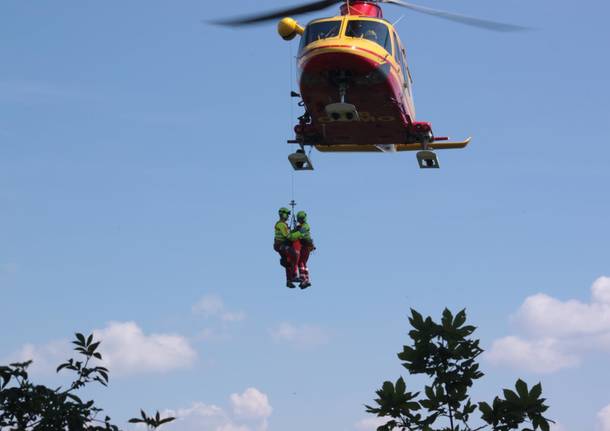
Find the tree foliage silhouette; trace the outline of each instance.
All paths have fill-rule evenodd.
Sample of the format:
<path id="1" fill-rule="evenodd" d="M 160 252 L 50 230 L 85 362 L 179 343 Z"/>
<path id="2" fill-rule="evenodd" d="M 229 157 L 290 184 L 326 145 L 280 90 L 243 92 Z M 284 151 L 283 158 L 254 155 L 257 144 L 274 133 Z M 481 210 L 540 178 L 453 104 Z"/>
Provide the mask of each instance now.
<path id="1" fill-rule="evenodd" d="M 523 425 L 522 431 L 549 431 L 549 420 L 542 415 L 548 408 L 542 395 L 542 388 L 540 382 L 531 388 L 520 378 L 515 384 L 515 390 L 503 389 L 503 397 L 497 396 L 490 405 L 484 401 L 474 405 L 468 394 L 474 382 L 484 376 L 475 360 L 483 351 L 479 345 L 479 340 L 470 337 L 477 328 L 466 324 L 466 311 L 462 310 L 454 316 L 448 309 L 444 310 L 440 324 L 433 321 L 431 317 L 423 318 L 421 314 L 412 309 L 409 321 L 413 329 L 409 333 L 411 345 L 405 345 L 397 356 L 410 374 L 425 374 L 431 379 L 431 384 L 424 387 L 424 396 L 420 396 L 420 392 L 408 392 L 404 379 L 400 377 L 396 382 L 386 381 L 377 392 L 376 407 L 366 406 L 367 412 L 389 419 L 385 424 L 377 428 L 378 431 L 406 430 L 413 431 L 474 431 L 490 428 L 494 431 L 518 430 Z M 477 426 L 471 425 L 473 416 L 478 407 L 482 423 Z"/>
<path id="2" fill-rule="evenodd" d="M 101 342 L 93 340 L 93 334 L 86 337 L 78 332 L 73 342 L 74 349 L 79 355 L 78 359 L 71 358 L 57 367 L 57 372 L 68 370 L 74 372 L 75 378 L 66 389 L 61 387 L 54 389 L 32 383 L 28 374 L 28 369 L 32 362 L 13 363 L 7 366 L 0 366 L 0 430 L 17 431 L 120 431 L 119 427 L 111 423 L 111 417 L 101 415 L 103 410 L 95 405 L 94 400 L 84 401 L 75 393 L 92 382 L 107 386 L 109 379 L 109 370 L 102 366 L 92 365 L 95 361 L 103 359 L 98 350 Z M 130 423 L 145 423 L 151 431 L 176 418 L 161 418 L 159 412 L 150 417 L 141 410 L 141 418 L 131 418 Z"/>

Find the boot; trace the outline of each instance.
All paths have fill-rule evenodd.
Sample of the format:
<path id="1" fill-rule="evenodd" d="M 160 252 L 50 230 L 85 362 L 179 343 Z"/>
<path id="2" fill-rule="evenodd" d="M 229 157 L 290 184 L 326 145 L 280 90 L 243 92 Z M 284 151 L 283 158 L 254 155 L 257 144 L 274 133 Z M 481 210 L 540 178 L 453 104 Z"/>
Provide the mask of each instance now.
<path id="1" fill-rule="evenodd" d="M 299 286 L 301 289 L 305 289 L 311 286 L 311 283 L 308 281 L 305 281 L 301 282 Z"/>
<path id="2" fill-rule="evenodd" d="M 294 282 L 288 281 L 286 283 L 286 287 L 291 288 L 295 288 L 296 286 L 292 283 Z"/>

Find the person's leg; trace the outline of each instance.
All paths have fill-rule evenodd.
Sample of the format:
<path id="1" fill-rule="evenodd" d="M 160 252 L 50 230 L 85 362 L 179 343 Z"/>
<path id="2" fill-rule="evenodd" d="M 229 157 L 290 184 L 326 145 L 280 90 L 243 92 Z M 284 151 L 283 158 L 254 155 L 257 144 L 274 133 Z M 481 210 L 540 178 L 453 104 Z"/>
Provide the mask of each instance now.
<path id="1" fill-rule="evenodd" d="M 308 267 L 307 265 L 310 253 L 310 247 L 303 247 L 300 254 L 299 259 L 299 272 L 301 276 L 301 283 L 309 283 L 310 280 L 309 275 Z"/>
<path id="2" fill-rule="evenodd" d="M 306 246 L 302 248 L 300 257 L 299 262 L 299 269 L 301 276 L 301 280 L 300 286 L 303 290 L 311 285 L 310 276 L 308 268 L 308 260 L 313 247 Z"/>
<path id="3" fill-rule="evenodd" d="M 281 266 L 286 267 L 287 263 L 284 254 L 284 252 L 281 245 L 275 242 L 273 247 L 275 251 L 279 254 L 280 258 L 280 262 Z"/>
<path id="4" fill-rule="evenodd" d="M 287 287 L 291 288 L 295 287 L 293 283 L 296 276 L 296 267 L 298 258 L 293 249 L 291 245 L 285 245 L 282 247 L 283 257 L 286 263 L 285 267 L 286 279 L 286 283 Z"/>
<path id="5" fill-rule="evenodd" d="M 280 256 L 280 264 L 284 267 L 285 271 L 286 279 L 286 285 L 291 288 L 295 287 L 293 283 L 293 270 L 291 260 L 290 247 L 285 245 L 279 244 L 274 244 L 274 249 Z"/>
<path id="6" fill-rule="evenodd" d="M 299 258 L 300 260 L 301 245 L 300 241 L 294 241 L 289 249 L 290 249 L 290 254 L 292 274 L 292 281 L 300 281 L 298 272 Z"/>

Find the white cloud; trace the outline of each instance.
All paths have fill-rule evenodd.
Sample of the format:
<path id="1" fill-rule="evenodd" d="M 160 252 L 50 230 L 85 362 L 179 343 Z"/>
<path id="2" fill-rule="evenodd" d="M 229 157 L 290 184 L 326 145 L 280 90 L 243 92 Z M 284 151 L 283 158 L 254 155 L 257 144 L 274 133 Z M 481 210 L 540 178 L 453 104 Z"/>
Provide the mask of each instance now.
<path id="1" fill-rule="evenodd" d="M 206 295 L 199 300 L 193 307 L 193 311 L 196 313 L 200 313 L 207 317 L 210 316 L 214 316 L 220 314 L 224 308 L 224 304 L 221 298 L 215 295 Z"/>
<path id="2" fill-rule="evenodd" d="M 593 284 L 592 289 L 592 295 L 595 301 L 599 303 L 610 304 L 610 277 L 602 276 L 596 280 Z"/>
<path id="3" fill-rule="evenodd" d="M 10 356 L 9 362 L 22 362 L 32 360 L 33 362 L 28 371 L 34 373 L 53 373 L 59 364 L 65 362 L 71 355 L 72 349 L 68 340 L 57 340 L 41 345 L 27 344 L 23 345 L 19 351 Z"/>
<path id="4" fill-rule="evenodd" d="M 175 421 L 169 423 L 163 427 L 167 431 L 198 431 L 202 430 L 219 431 L 223 429 L 226 425 L 232 425 L 231 421 L 223 409 L 215 405 L 209 405 L 199 402 L 195 402 L 190 407 L 182 408 L 175 410 L 167 410 L 162 413 L 162 417 L 176 417 Z"/>
<path id="5" fill-rule="evenodd" d="M 94 336 L 101 341 L 100 350 L 106 364 L 114 374 L 130 374 L 146 372 L 164 372 L 180 368 L 188 367 L 193 364 L 197 355 L 186 338 L 178 335 L 166 334 L 157 334 L 145 335 L 135 322 L 110 322 L 106 328 L 94 331 Z"/>
<path id="6" fill-rule="evenodd" d="M 271 330 L 271 334 L 274 340 L 280 342 L 286 342 L 298 348 L 310 348 L 325 344 L 330 341 L 330 337 L 325 330 L 319 327 L 310 325 L 302 325 L 298 326 L 285 322 L 279 325 L 275 328 Z"/>
<path id="7" fill-rule="evenodd" d="M 375 431 L 378 427 L 383 425 L 388 422 L 391 418 L 387 418 L 375 416 L 371 416 L 364 418 L 355 423 L 354 427 L 359 431 Z"/>
<path id="8" fill-rule="evenodd" d="M 193 363 L 197 355 L 186 338 L 178 335 L 162 334 L 156 334 L 146 335 L 135 322 L 110 322 L 105 328 L 94 330 L 94 338 L 101 342 L 99 350 L 103 357 L 102 365 L 107 366 L 110 370 L 111 376 L 151 372 L 164 372 L 179 368 L 188 367 Z M 72 350 L 73 346 L 66 340 L 57 340 L 42 345 L 26 344 L 16 353 L 12 355 L 12 360 L 23 361 L 33 359 L 32 371 L 48 373 L 54 371 L 59 364 L 71 357 L 75 357 L 76 353 Z"/>
<path id="9" fill-rule="evenodd" d="M 243 312 L 228 311 L 225 306 L 223 301 L 218 295 L 204 295 L 193 307 L 193 312 L 196 314 L 200 314 L 206 317 L 215 317 L 220 319 L 225 322 L 236 322 L 244 320 L 246 316 Z"/>
<path id="10" fill-rule="evenodd" d="M 272 412 L 272 408 L 269 403 L 267 395 L 255 388 L 248 388 L 241 394 L 231 394 L 230 399 L 234 413 L 232 415 L 219 406 L 195 402 L 190 407 L 173 410 L 167 410 L 163 412 L 163 417 L 172 416 L 178 419 L 163 426 L 164 431 L 267 431 L 267 421 Z"/>
<path id="11" fill-rule="evenodd" d="M 544 294 L 538 294 L 527 298 L 513 318 L 527 331 L 535 335 L 562 337 L 576 336 L 610 332 L 610 283 L 610 278 L 602 277 L 595 281 L 592 287 L 592 299 L 590 303 L 585 303 L 575 300 L 561 301 Z"/>
<path id="12" fill-rule="evenodd" d="M 241 394 L 232 394 L 230 397 L 234 412 L 237 416 L 255 419 L 259 418 L 263 419 L 268 418 L 272 412 L 271 404 L 270 406 L 267 395 L 254 388 L 248 388 Z"/>
<path id="13" fill-rule="evenodd" d="M 537 372 L 545 372 L 552 373 L 564 368 L 577 366 L 587 352 L 598 350 L 610 351 L 610 277 L 599 277 L 591 286 L 591 299 L 589 303 L 573 300 L 562 301 L 542 293 L 528 297 L 511 318 L 522 333 L 495 340 L 486 356 L 491 362 Z"/>
<path id="14" fill-rule="evenodd" d="M 551 423 L 550 426 L 550 431 L 567 431 L 567 427 L 566 429 L 561 423 L 555 422 L 557 423 Z"/>
<path id="15" fill-rule="evenodd" d="M 500 364 L 511 365 L 539 373 L 551 373 L 567 367 L 576 366 L 579 362 L 576 356 L 562 352 L 558 342 L 551 338 L 536 340 L 525 340 L 515 336 L 508 336 L 495 341 L 486 356 L 491 361 L 496 364 Z"/>
<path id="16" fill-rule="evenodd" d="M 610 404 L 602 409 L 597 413 L 598 427 L 599 431 L 610 431 Z"/>

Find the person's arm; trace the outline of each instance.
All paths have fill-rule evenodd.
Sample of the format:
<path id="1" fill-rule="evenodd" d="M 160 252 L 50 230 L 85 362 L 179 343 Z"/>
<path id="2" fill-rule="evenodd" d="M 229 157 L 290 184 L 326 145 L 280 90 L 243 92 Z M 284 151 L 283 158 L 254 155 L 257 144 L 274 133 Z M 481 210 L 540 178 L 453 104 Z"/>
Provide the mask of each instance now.
<path id="1" fill-rule="evenodd" d="M 303 238 L 306 239 L 311 240 L 310 227 L 308 224 L 304 223 L 305 224 L 301 225 L 299 230 L 301 233 Z"/>
<path id="2" fill-rule="evenodd" d="M 288 238 L 290 241 L 294 241 L 302 239 L 303 237 L 302 233 L 298 230 L 295 230 L 289 234 Z"/>

